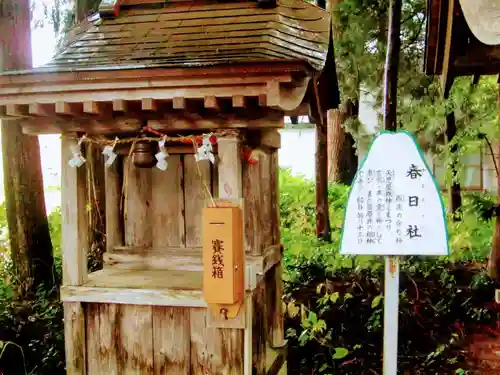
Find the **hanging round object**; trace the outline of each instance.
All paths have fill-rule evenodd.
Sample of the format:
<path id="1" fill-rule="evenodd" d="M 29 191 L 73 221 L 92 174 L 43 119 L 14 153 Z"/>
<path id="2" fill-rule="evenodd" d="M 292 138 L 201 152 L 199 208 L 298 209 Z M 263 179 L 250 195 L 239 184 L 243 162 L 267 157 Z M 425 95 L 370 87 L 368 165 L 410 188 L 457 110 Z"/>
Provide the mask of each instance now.
<path id="1" fill-rule="evenodd" d="M 136 167 L 141 168 L 151 168 L 155 166 L 157 161 L 154 155 L 156 151 L 155 148 L 156 145 L 148 141 L 139 141 L 135 143 L 133 154 L 133 162 Z"/>

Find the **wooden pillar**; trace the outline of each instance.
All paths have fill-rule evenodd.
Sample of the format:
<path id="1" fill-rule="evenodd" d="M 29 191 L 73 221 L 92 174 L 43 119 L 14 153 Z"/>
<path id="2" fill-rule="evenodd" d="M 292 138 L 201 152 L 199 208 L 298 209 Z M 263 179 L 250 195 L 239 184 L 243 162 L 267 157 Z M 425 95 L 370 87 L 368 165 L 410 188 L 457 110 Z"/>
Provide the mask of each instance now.
<path id="1" fill-rule="evenodd" d="M 240 140 L 236 137 L 225 137 L 218 139 L 218 153 L 219 157 L 218 170 L 218 195 L 220 199 L 239 199 L 243 198 L 242 169 Z"/>
<path id="2" fill-rule="evenodd" d="M 244 184 L 243 179 L 242 152 L 241 141 L 238 136 L 218 138 L 218 180 L 216 185 L 218 189 L 218 198 L 230 200 L 241 205 L 245 213 L 251 206 L 242 201 L 244 194 L 243 188 Z M 243 336 L 243 375 L 253 375 L 252 364 L 252 323 L 253 317 L 252 292 L 246 291 L 244 300 L 243 311 L 245 318 L 245 326 Z M 245 244 L 244 248 L 248 253 L 250 244 L 253 242 L 247 238 L 248 225 L 252 226 L 253 222 L 249 223 L 247 215 L 244 215 L 244 236 L 243 240 Z M 247 285 L 247 279 L 251 270 L 245 268 L 245 285 Z"/>
<path id="3" fill-rule="evenodd" d="M 279 224 L 278 163 L 277 147 L 279 147 L 279 133 L 274 130 L 249 134 L 247 138 L 258 135 L 257 139 L 248 140 L 253 150 L 252 158 L 257 163 L 250 163 L 241 159 L 242 149 L 239 138 L 233 137 L 218 139 L 219 162 L 218 167 L 218 184 L 219 198 L 239 201 L 244 197 L 244 236 L 247 260 L 254 259 L 246 265 L 246 286 L 254 291 L 247 290 L 245 299 L 244 360 L 244 375 L 263 375 L 275 367 L 283 368 L 284 357 L 273 348 L 284 345 L 284 339 L 281 298 L 283 291 L 281 261 L 260 273 L 252 262 L 258 259 L 264 260 L 280 242 Z"/>
<path id="4" fill-rule="evenodd" d="M 62 184 L 61 188 L 62 202 L 62 242 L 63 264 L 63 286 L 76 286 L 81 285 L 87 280 L 87 257 L 89 244 L 88 233 L 88 214 L 86 208 L 86 183 L 85 168 L 71 168 L 68 163 L 72 156 L 71 147 L 77 143 L 76 137 L 64 134 L 61 141 L 62 153 Z M 84 308 L 81 302 L 64 302 L 64 316 L 66 359 L 67 375 L 86 375 L 86 352 Z"/>
<path id="5" fill-rule="evenodd" d="M 118 157 L 113 164 L 105 169 L 105 187 L 106 227 L 106 250 L 108 253 L 112 253 L 115 246 L 119 246 L 124 244 L 123 217 L 121 208 L 122 188 L 122 158 Z"/>
<path id="6" fill-rule="evenodd" d="M 253 159 L 257 162 L 254 164 L 244 163 L 243 168 L 243 188 L 245 219 L 245 228 L 246 252 L 256 256 L 262 255 L 263 247 L 262 240 L 260 234 L 262 217 L 261 214 L 261 184 L 260 180 L 261 176 L 260 170 L 261 166 L 259 153 L 256 153 Z"/>
<path id="7" fill-rule="evenodd" d="M 284 340 L 285 336 L 283 310 L 282 298 L 284 290 L 282 277 L 283 275 L 283 263 L 281 259 L 278 264 L 274 267 L 273 282 L 276 288 L 276 294 L 274 312 L 271 324 L 272 324 L 272 343 L 273 347 L 280 347 L 284 345 Z M 273 245 L 281 245 L 280 228 L 280 211 L 279 188 L 279 173 L 278 150 L 274 149 L 271 154 L 270 176 L 271 209 L 271 219 L 270 221 L 273 229 L 272 236 Z"/>

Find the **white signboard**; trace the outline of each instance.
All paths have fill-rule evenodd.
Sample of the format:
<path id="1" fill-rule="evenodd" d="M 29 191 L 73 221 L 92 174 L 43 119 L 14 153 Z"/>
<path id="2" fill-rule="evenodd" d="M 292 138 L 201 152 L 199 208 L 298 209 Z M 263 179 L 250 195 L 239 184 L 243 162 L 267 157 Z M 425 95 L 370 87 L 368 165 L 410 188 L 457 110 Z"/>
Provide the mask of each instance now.
<path id="1" fill-rule="evenodd" d="M 429 169 L 415 140 L 408 132 L 401 131 L 394 133 L 385 131 L 378 134 L 373 140 L 366 157 L 360 166 L 353 182 L 346 209 L 340 249 L 341 254 L 400 255 L 447 255 L 449 251 L 445 214 L 441 196 L 433 175 Z"/>

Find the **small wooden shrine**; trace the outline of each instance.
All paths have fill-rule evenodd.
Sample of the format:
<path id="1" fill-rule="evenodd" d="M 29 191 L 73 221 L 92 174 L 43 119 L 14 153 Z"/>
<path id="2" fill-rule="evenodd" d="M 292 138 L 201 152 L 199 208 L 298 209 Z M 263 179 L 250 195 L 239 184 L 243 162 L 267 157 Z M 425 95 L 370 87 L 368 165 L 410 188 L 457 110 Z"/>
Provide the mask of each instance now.
<path id="1" fill-rule="evenodd" d="M 326 11 L 301 0 L 262 1 L 103 0 L 98 13 L 73 29 L 60 52 L 46 66 L 28 71 L 8 72 L 0 75 L 0 115 L 14 120 L 8 126 L 21 126 L 26 134 L 62 133 L 63 284 L 60 295 L 64 303 L 67 373 L 73 375 L 144 374 L 275 374 L 287 372 L 282 311 L 282 251 L 279 228 L 278 171 L 279 128 L 283 127 L 285 113 L 306 106 L 315 115 L 323 114 L 339 102 L 329 15 Z M 105 158 L 106 250 L 103 269 L 89 274 L 87 267 L 88 240 L 86 191 L 89 181 L 83 168 L 88 144 L 101 145 Z"/>

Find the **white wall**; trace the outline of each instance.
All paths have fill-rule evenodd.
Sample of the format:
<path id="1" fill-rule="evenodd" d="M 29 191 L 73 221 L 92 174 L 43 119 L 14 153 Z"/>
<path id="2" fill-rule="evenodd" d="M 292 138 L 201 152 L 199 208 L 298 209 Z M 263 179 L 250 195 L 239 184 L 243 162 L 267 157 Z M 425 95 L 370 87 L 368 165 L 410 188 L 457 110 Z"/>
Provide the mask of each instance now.
<path id="1" fill-rule="evenodd" d="M 280 167 L 291 168 L 293 175 L 302 175 L 307 178 L 313 179 L 315 174 L 315 128 L 310 129 L 285 129 L 281 130 L 281 148 L 278 154 Z"/>

